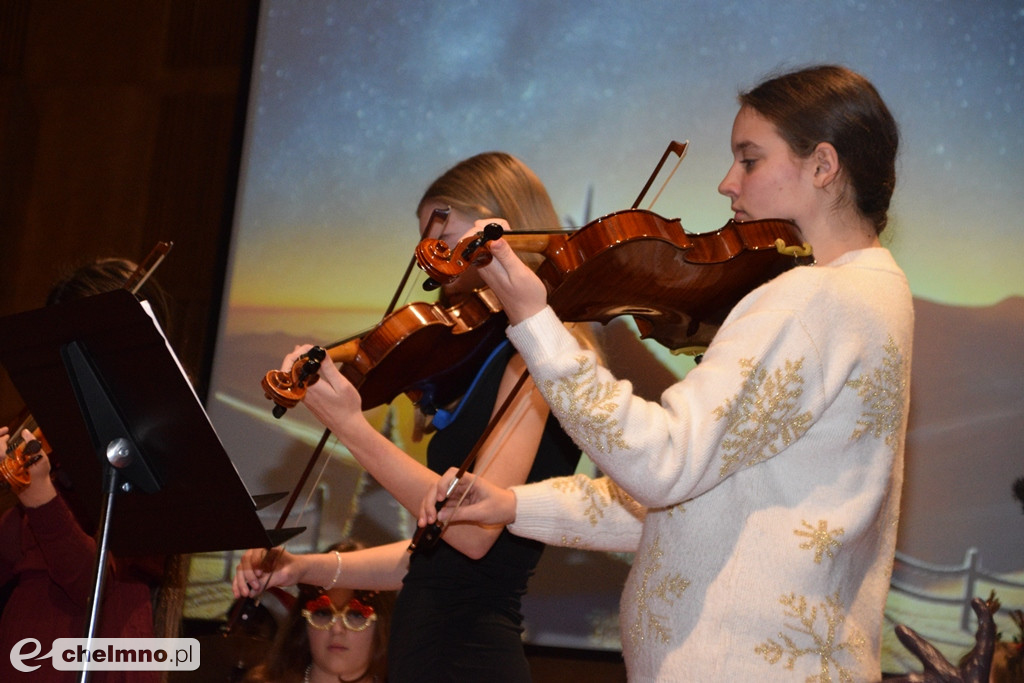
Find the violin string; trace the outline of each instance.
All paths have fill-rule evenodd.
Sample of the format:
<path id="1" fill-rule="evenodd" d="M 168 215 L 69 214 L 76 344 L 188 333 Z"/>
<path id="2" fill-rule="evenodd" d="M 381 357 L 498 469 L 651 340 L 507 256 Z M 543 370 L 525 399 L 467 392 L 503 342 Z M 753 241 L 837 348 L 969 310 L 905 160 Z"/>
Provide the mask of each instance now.
<path id="1" fill-rule="evenodd" d="M 299 526 L 320 484 L 337 445 L 334 440 L 331 452 L 324 453 L 324 457 L 317 474 L 297 515 L 294 524 Z M 276 555 L 270 562 L 271 569 L 259 583 L 256 594 L 253 598 L 255 604 L 259 605 L 261 598 L 276 570 L 277 562 Z M 267 550 L 263 563 L 267 563 L 272 554 L 279 552 L 272 548 Z M 279 548 L 283 550 L 289 541 L 285 541 Z"/>
<path id="2" fill-rule="evenodd" d="M 333 450 L 324 454 L 323 461 L 315 478 L 308 491 L 304 502 L 295 521 L 296 527 L 300 524 L 305 513 L 315 494 L 319 487 L 328 465 L 332 458 Z"/>

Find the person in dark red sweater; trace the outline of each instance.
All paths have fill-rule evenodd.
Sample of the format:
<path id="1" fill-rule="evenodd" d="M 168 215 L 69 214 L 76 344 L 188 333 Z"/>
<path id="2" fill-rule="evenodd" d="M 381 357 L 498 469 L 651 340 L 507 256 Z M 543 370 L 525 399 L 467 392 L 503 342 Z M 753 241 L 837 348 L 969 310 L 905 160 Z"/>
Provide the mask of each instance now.
<path id="1" fill-rule="evenodd" d="M 11 655 L 13 649 L 24 656 L 30 655 L 37 645 L 23 640 L 32 638 L 39 643 L 38 657 L 46 655 L 56 638 L 82 638 L 85 634 L 88 600 L 92 590 L 96 551 L 95 541 L 83 531 L 51 480 L 49 459 L 44 455 L 27 469 L 32 481 L 18 496 L 19 504 L 0 517 L 0 585 L 16 577 L 17 582 L 0 618 L 0 681 L 74 681 L 80 676 L 79 671 L 60 671 L 53 668 L 51 659 L 25 658 L 24 665 L 41 667 L 27 674 L 15 669 Z M 155 559 L 151 561 L 113 562 L 109 572 L 96 636 L 100 637 L 153 638 L 152 586 L 159 585 L 163 562 Z M 160 681 L 159 671 L 104 671 L 93 674 L 93 680 L 113 683 L 117 681 Z M 5 450 L 9 436 L 7 427 L 0 429 L 0 449 Z"/>
<path id="2" fill-rule="evenodd" d="M 31 483 L 18 494 L 18 503 L 0 516 L 0 586 L 12 583 L 11 592 L 0 616 L 0 682 L 24 680 L 39 683 L 77 681 L 81 671 L 58 671 L 47 656 L 56 638 L 84 638 L 89 615 L 88 604 L 92 591 L 97 550 L 95 540 L 82 526 L 51 476 L 51 461 L 44 451 L 41 458 L 27 468 Z M 181 556 L 112 559 L 108 570 L 99 621 L 94 636 L 101 638 L 130 638 L 175 637 L 180 619 L 180 592 L 172 589 L 183 582 L 187 564 Z M 50 305 L 121 288 L 137 266 L 129 260 L 105 257 L 88 263 L 71 272 L 53 287 L 46 304 Z M 95 683 L 158 683 L 162 678 L 161 671 L 96 671 L 89 674 Z M 136 295 L 148 302 L 161 326 L 166 320 L 167 302 L 163 291 L 151 278 Z M 7 427 L 0 427 L 0 452 L 4 452 L 12 436 Z M 27 674 L 15 668 L 14 660 L 28 667 L 40 667 Z M 21 436 L 30 441 L 35 437 L 26 430 Z M 155 624 L 154 610 L 160 612 Z"/>

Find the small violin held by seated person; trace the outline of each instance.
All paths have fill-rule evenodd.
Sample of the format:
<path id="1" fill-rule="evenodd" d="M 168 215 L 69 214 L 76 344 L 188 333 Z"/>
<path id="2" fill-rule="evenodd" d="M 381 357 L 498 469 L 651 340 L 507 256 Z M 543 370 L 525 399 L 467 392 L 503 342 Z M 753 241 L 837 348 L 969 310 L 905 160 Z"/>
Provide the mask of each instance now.
<path id="1" fill-rule="evenodd" d="M 31 483 L 31 476 L 27 469 L 42 458 L 44 451 L 49 453 L 49 447 L 38 428 L 31 430 L 36 439 L 24 439 L 21 434 L 24 429 L 18 429 L 8 442 L 4 455 L 0 461 L 0 490 L 9 489 L 14 493 L 18 494 L 25 490 Z"/>
<path id="2" fill-rule="evenodd" d="M 306 389 L 317 381 L 320 363 L 327 358 L 341 364 L 341 373 L 359 390 L 364 410 L 389 403 L 404 392 L 427 415 L 462 395 L 474 376 L 479 365 L 504 337 L 506 318 L 497 299 L 489 289 L 483 288 L 474 292 L 455 305 L 412 303 L 394 311 L 368 332 L 325 347 L 315 347 L 298 359 L 289 371 L 271 370 L 260 381 L 266 396 L 275 403 L 274 416 L 279 417 L 304 398 Z"/>
<path id="3" fill-rule="evenodd" d="M 0 463 L 0 490 L 9 489 L 16 494 L 21 493 L 31 484 L 31 477 L 27 469 L 42 457 L 42 449 L 38 441 L 30 441 L 21 449 L 17 453 L 5 456 Z"/>
<path id="4" fill-rule="evenodd" d="M 605 323 L 620 315 L 632 315 L 643 338 L 650 338 L 676 352 L 699 353 L 706 347 L 734 305 L 751 290 L 796 265 L 812 263 L 811 250 L 794 223 L 783 220 L 728 221 L 720 230 L 701 234 L 686 233 L 678 219 L 667 219 L 645 209 L 630 209 L 603 216 L 574 231 L 504 233 L 500 225 L 491 223 L 479 235 L 463 238 L 453 249 L 440 240 L 422 240 L 416 248 L 417 265 L 433 280 L 432 286 L 450 283 L 471 265 L 486 262 L 490 255 L 483 247 L 489 241 L 503 236 L 516 251 L 540 253 L 545 257 L 535 271 L 547 287 L 549 305 L 567 322 L 595 321 Z"/>

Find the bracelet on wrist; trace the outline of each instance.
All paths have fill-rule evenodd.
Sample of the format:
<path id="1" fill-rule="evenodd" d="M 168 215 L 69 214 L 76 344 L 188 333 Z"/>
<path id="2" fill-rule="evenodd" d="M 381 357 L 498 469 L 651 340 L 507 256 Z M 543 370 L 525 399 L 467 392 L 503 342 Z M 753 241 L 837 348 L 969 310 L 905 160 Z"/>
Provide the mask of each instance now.
<path id="1" fill-rule="evenodd" d="M 342 567 L 342 559 L 341 552 L 337 550 L 333 550 L 336 558 L 336 570 L 333 578 L 329 584 L 321 587 L 326 591 L 332 589 L 336 585 L 341 573 Z"/>

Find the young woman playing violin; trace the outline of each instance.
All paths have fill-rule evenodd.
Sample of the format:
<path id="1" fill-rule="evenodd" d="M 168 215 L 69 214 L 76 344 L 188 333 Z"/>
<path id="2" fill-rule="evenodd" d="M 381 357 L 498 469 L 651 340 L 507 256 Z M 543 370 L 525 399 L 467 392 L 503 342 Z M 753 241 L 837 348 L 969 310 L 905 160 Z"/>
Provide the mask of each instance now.
<path id="1" fill-rule="evenodd" d="M 563 426 L 609 477 L 601 479 L 565 478 L 505 490 L 480 478 L 464 477 L 452 497 L 470 491 L 459 508 L 434 512 L 452 477 L 449 472 L 421 505 L 421 524 L 439 518 L 509 525 L 516 534 L 557 544 L 637 552 L 621 603 L 619 627 L 630 681 L 820 680 L 879 681 L 881 630 L 895 544 L 907 413 L 913 321 L 912 299 L 905 276 L 879 242 L 894 186 L 898 127 L 872 84 L 842 67 L 820 66 L 773 77 L 740 96 L 731 139 L 733 162 L 719 188 L 739 221 L 775 217 L 793 220 L 813 249 L 817 265 L 792 268 L 744 297 L 731 311 L 696 368 L 663 393 L 660 404 L 639 399 L 564 332 L 540 282 L 500 240 L 491 244 L 493 261 L 479 272 L 504 304 L 511 326 L 507 332 Z"/>
<path id="2" fill-rule="evenodd" d="M 400 587 L 388 653 L 390 681 L 527 681 L 531 678 L 521 642 L 520 599 L 542 551 L 542 544 L 513 536 L 500 528 L 459 525 L 449 527 L 435 550 L 409 555 L 409 541 L 348 553 L 321 555 L 272 554 L 273 572 L 264 550 L 248 550 L 237 569 L 234 585 L 236 596 L 246 596 L 270 586 L 300 583 L 368 589 L 392 589 Z M 441 419 L 435 416 L 426 467 L 411 458 L 369 424 L 362 414 L 359 394 L 331 362 L 321 366 L 321 380 L 309 387 L 303 402 L 397 500 L 415 514 L 426 489 L 432 487 L 446 468 L 460 465 L 526 368 L 509 344 L 503 341 L 484 363 L 468 393 Z M 511 229 L 558 228 L 558 219 L 545 189 L 530 169 L 508 154 L 492 152 L 465 159 L 436 180 L 425 193 L 418 207 L 421 235 L 425 232 L 436 209 L 451 209 L 441 237 L 454 244 L 478 219 L 504 216 Z M 561 429 L 529 382 L 493 433 L 497 447 L 482 449 L 473 470 L 502 487 L 573 473 L 581 453 Z M 444 290 L 444 299 L 453 304 L 482 284 L 472 274 Z M 300 347 L 283 360 L 286 371 L 308 347 Z"/>

